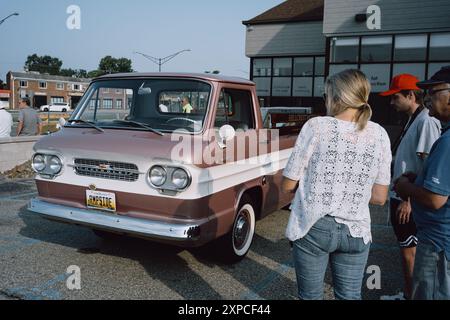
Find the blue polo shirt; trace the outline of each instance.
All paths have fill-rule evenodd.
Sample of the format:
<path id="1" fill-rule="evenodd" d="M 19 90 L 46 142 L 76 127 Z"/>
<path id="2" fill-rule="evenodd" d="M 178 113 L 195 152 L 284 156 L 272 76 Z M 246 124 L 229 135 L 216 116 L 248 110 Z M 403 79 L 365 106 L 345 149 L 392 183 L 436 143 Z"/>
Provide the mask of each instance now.
<path id="1" fill-rule="evenodd" d="M 450 190 L 450 122 L 444 126 L 444 134 L 436 142 L 430 152 L 430 154 L 425 163 L 422 173 L 416 180 L 416 185 L 420 186 L 436 194 L 444 196 L 450 196 Z M 413 205 L 414 219 L 417 226 L 419 242 L 421 242 L 433 245 L 439 252 L 445 251 L 446 259 L 450 261 L 450 198 L 445 205 L 440 210 L 433 210 L 425 207 L 413 201 Z"/>

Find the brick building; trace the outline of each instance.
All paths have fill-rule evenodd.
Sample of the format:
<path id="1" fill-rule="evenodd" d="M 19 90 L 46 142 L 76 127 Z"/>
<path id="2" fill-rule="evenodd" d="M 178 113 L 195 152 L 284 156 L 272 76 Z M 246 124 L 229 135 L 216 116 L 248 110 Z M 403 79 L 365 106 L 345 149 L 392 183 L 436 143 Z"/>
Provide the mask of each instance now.
<path id="1" fill-rule="evenodd" d="M 38 108 L 43 105 L 66 102 L 74 109 L 80 100 L 83 94 L 89 85 L 91 79 L 83 79 L 68 77 L 56 76 L 34 72 L 9 72 L 7 75 L 7 86 L 9 87 L 11 94 L 9 101 L 10 109 L 18 109 L 18 100 L 23 97 L 29 97 L 33 107 Z"/>

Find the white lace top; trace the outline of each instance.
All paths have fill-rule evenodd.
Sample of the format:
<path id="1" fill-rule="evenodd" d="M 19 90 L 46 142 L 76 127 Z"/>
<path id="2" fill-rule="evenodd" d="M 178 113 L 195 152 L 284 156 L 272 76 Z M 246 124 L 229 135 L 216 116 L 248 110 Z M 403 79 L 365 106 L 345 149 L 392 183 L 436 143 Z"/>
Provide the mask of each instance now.
<path id="1" fill-rule="evenodd" d="M 370 122 L 364 130 L 358 132 L 356 123 L 345 121 L 330 117 L 319 117 L 309 120 L 303 127 L 283 174 L 287 178 L 300 182 L 291 207 L 291 214 L 287 228 L 286 235 L 292 242 L 304 237 L 318 220 L 327 215 L 335 217 L 336 222 L 348 225 L 352 237 L 362 238 L 366 244 L 371 242 L 371 221 L 369 209 L 369 204 L 373 185 L 377 184 L 389 186 L 390 182 L 390 167 L 392 159 L 390 141 L 386 131 L 378 124 Z"/>

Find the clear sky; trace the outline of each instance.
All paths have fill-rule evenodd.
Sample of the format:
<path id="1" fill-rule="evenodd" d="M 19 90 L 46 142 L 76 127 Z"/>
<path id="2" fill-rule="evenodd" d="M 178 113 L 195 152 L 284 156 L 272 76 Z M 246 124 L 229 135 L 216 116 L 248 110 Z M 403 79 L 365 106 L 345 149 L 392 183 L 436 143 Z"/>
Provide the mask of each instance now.
<path id="1" fill-rule="evenodd" d="M 221 74 L 248 77 L 249 60 L 245 55 L 245 28 L 242 24 L 243 20 L 250 19 L 284 1 L 282 0 L 192 0 L 188 1 L 176 0 L 130 0 L 126 1 L 108 0 L 0 0 L 0 19 L 14 12 L 19 12 L 19 16 L 12 17 L 0 26 L 0 79 L 5 80 L 7 71 L 21 71 L 27 56 L 34 53 L 41 55 L 46 54 L 60 58 L 64 63 L 63 68 L 67 68 L 93 70 L 97 68 L 99 60 L 106 55 L 130 58 L 133 62 L 133 68 L 138 71 L 157 71 L 158 67 L 143 57 L 132 53 L 138 51 L 157 57 L 164 57 L 184 49 L 191 49 L 192 52 L 183 53 L 163 67 L 163 71 L 202 72 L 209 70 L 220 70 Z M 69 16 L 66 11 L 70 5 L 78 5 L 81 9 L 81 30 L 69 30 L 65 24 Z"/>

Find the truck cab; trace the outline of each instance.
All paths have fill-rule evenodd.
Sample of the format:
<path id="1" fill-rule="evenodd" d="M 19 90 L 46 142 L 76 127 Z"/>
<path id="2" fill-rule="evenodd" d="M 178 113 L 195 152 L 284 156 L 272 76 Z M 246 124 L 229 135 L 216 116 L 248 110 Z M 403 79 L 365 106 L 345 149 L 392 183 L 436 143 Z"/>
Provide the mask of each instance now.
<path id="1" fill-rule="evenodd" d="M 46 218 L 90 228 L 99 236 L 106 236 L 110 233 L 135 236 L 184 247 L 197 247 L 212 242 L 218 245 L 227 261 L 235 262 L 245 257 L 251 246 L 257 220 L 289 204 L 293 196 L 281 193 L 282 172 L 289 158 L 304 119 L 294 115 L 282 126 L 292 128 L 284 131 L 274 123 L 278 116 L 271 112 L 271 120 L 264 124 L 259 106 L 254 83 L 244 79 L 202 74 L 133 73 L 102 76 L 93 81 L 68 121 L 60 131 L 43 138 L 34 145 L 32 165 L 37 174 L 36 179 L 38 195 L 29 205 L 29 210 Z"/>

